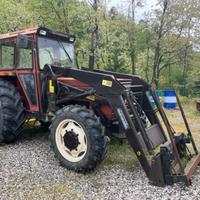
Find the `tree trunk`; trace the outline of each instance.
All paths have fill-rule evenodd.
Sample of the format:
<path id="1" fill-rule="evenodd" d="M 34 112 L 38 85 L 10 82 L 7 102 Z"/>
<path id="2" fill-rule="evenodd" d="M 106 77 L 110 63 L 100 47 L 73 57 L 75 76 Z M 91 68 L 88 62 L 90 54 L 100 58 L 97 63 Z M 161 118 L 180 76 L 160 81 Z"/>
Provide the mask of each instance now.
<path id="1" fill-rule="evenodd" d="M 153 68 L 152 83 L 156 84 L 157 87 L 158 85 L 159 80 L 158 74 L 160 62 L 159 63 L 160 57 L 160 42 L 158 42 L 156 47 L 155 50 L 154 61 Z"/>
<path id="2" fill-rule="evenodd" d="M 157 35 L 157 41 L 155 49 L 154 58 L 153 70 L 152 79 L 152 83 L 156 84 L 158 87 L 159 81 L 160 69 L 159 71 L 161 60 L 161 40 L 163 36 L 163 31 L 165 22 L 165 18 L 166 12 L 168 8 L 169 0 L 164 0 L 163 4 L 163 8 L 161 17 L 160 24 Z"/>
<path id="3" fill-rule="evenodd" d="M 146 61 L 145 74 L 147 82 L 149 83 L 149 73 L 148 75 L 149 71 L 149 58 L 150 60 L 149 51 L 150 49 L 148 43 L 147 45 L 147 52 L 146 57 L 147 55 Z"/>
<path id="4" fill-rule="evenodd" d="M 93 31 L 92 30 L 91 39 L 91 44 L 89 58 L 89 67 L 90 69 L 94 69 L 95 59 L 95 52 L 98 46 L 99 42 L 99 28 L 97 16 L 98 6 L 98 0 L 94 0 L 93 6 L 92 6 L 95 12 L 95 27 Z"/>
<path id="5" fill-rule="evenodd" d="M 132 47 L 131 54 L 131 59 L 132 73 L 133 75 L 136 74 L 136 61 L 135 63 L 136 58 L 135 51 L 134 47 Z"/>
<path id="6" fill-rule="evenodd" d="M 131 4 L 129 10 L 128 17 L 130 21 L 128 24 L 128 37 L 130 48 L 130 52 L 131 64 L 132 74 L 136 74 L 136 53 L 135 36 L 135 0 L 131 0 Z"/>
<path id="7" fill-rule="evenodd" d="M 191 32 L 190 28 L 191 18 L 189 20 L 189 24 L 187 32 L 187 40 L 185 45 L 185 49 L 183 63 L 183 94 L 184 96 L 187 95 L 186 88 L 187 75 L 189 63 L 188 61 L 189 51 L 190 42 Z"/>

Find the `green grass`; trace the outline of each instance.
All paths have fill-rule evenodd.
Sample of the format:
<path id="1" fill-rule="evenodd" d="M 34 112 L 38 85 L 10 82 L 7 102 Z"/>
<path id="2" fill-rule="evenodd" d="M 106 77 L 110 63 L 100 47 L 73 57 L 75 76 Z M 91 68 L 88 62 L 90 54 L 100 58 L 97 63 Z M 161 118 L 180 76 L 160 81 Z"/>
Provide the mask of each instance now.
<path id="1" fill-rule="evenodd" d="M 120 140 L 116 138 L 111 138 L 111 142 L 109 143 L 108 150 L 106 158 L 101 166 L 101 168 L 111 168 L 116 165 L 121 167 L 122 168 L 129 171 L 134 169 L 138 164 L 137 159 L 132 149 L 128 143 L 127 140 Z"/>
<path id="2" fill-rule="evenodd" d="M 37 187 L 33 190 L 30 193 L 26 198 L 27 200 L 31 200 L 40 198 L 40 199 L 42 198 L 55 200 L 66 199 L 74 200 L 78 199 L 78 198 L 77 194 L 71 191 L 67 186 L 63 184 L 57 184 L 48 182 L 50 183 L 47 185 L 52 185 L 52 187 L 47 187 L 46 185 Z"/>

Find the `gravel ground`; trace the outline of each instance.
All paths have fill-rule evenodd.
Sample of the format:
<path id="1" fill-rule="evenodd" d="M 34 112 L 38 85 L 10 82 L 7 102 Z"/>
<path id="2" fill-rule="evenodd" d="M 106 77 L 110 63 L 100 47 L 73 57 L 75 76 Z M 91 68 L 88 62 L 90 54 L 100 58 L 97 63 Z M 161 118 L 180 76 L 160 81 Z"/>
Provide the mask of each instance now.
<path id="1" fill-rule="evenodd" d="M 132 171 L 128 171 L 116 164 L 112 167 L 99 168 L 91 174 L 87 175 L 78 174 L 67 170 L 60 166 L 55 158 L 50 146 L 47 133 L 41 133 L 43 132 L 36 129 L 23 135 L 16 144 L 0 147 L 0 200 L 27 200 L 32 199 L 41 200 L 50 199 L 54 200 L 65 199 L 111 199 L 115 200 L 120 199 L 132 199 L 137 200 L 144 199 L 164 199 L 181 199 L 186 200 L 190 199 L 195 200 L 200 199 L 200 172 L 197 172 L 193 179 L 193 185 L 187 188 L 182 185 L 175 185 L 171 187 L 160 188 L 149 185 L 148 180 L 139 165 Z"/>
<path id="2" fill-rule="evenodd" d="M 137 200 L 157 200 L 161 199 L 166 200 L 200 200 L 200 170 L 197 171 L 192 180 L 192 186 L 186 187 L 181 184 L 177 184 L 172 187 L 168 186 L 164 188 L 155 187 L 148 184 L 148 180 L 135 157 L 125 144 L 122 146 L 111 144 L 109 153 L 106 160 L 92 173 L 88 175 L 78 174 L 67 170 L 60 166 L 51 149 L 48 138 L 48 133 L 40 129 L 28 129 L 24 134 L 15 144 L 4 146 L 0 146 L 0 200 L 40 200 L 83 199 L 83 200 L 106 199 L 116 200 L 121 199 L 128 200 L 132 199 Z M 196 141 L 200 149 L 200 139 L 199 135 L 200 129 L 200 125 L 199 120 L 200 114 L 195 111 L 194 104 L 186 107 L 187 116 Z M 176 130 L 181 132 L 184 128 L 181 119 L 177 111 L 167 111 Z"/>

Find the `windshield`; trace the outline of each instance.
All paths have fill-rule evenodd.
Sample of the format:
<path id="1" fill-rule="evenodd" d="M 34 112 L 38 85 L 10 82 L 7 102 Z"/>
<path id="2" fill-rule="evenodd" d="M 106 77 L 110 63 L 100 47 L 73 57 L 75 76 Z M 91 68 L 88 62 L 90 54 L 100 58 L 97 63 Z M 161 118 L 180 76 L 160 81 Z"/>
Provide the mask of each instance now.
<path id="1" fill-rule="evenodd" d="M 63 67 L 76 67 L 75 55 L 74 44 L 55 40 L 47 38 L 41 37 L 38 38 L 39 59 L 40 69 L 43 69 L 45 64 L 48 64 Z"/>

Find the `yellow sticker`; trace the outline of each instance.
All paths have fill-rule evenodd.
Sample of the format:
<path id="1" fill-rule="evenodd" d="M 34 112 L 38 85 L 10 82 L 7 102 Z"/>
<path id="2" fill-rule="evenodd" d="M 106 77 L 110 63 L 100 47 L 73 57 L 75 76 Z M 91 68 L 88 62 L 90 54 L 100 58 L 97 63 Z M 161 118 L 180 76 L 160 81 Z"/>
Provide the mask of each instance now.
<path id="1" fill-rule="evenodd" d="M 102 85 L 108 87 L 112 87 L 112 81 L 108 80 L 102 80 Z"/>
<path id="2" fill-rule="evenodd" d="M 49 80 L 49 92 L 51 93 L 55 93 L 55 88 L 53 84 L 52 80 Z"/>
<path id="3" fill-rule="evenodd" d="M 95 96 L 93 95 L 89 95 L 91 96 L 86 96 L 86 99 L 93 101 L 95 101 Z"/>

